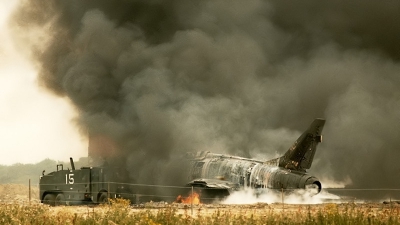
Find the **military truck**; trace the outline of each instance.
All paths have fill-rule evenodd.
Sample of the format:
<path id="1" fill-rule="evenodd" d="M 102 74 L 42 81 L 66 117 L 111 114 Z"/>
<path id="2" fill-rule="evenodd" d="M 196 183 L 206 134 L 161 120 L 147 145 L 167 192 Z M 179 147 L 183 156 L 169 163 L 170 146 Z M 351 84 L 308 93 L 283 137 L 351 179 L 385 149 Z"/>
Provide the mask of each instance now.
<path id="1" fill-rule="evenodd" d="M 121 198 L 128 199 L 132 201 L 135 197 L 131 193 L 127 184 L 121 182 L 123 175 L 117 170 L 104 167 L 83 167 L 79 169 L 76 169 L 72 158 L 70 158 L 71 169 L 65 169 L 62 164 L 57 164 L 57 170 L 46 174 L 43 172 L 39 182 L 39 198 L 41 202 L 52 206 L 59 205 L 68 205 L 106 203 L 108 199 Z"/>

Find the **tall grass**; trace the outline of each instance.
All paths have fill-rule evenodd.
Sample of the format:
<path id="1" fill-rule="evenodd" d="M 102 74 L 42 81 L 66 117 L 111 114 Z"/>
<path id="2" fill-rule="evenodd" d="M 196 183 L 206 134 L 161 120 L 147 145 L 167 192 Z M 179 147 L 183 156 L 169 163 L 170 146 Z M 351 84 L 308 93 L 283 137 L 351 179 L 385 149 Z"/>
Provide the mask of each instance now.
<path id="1" fill-rule="evenodd" d="M 153 225 L 158 224 L 226 224 L 230 225 L 255 224 L 400 224 L 400 214 L 398 208 L 385 206 L 381 205 L 375 208 L 361 207 L 354 204 L 341 205 L 329 204 L 318 207 L 310 206 L 298 206 L 298 208 L 282 209 L 275 207 L 266 206 L 261 208 L 251 209 L 221 209 L 209 210 L 198 208 L 195 212 L 195 216 L 191 216 L 190 209 L 182 210 L 172 206 L 161 209 L 153 209 L 133 210 L 127 200 L 115 200 L 108 205 L 104 205 L 93 207 L 88 207 L 82 212 L 76 212 L 75 207 L 51 207 L 40 204 L 25 205 L 13 204 L 0 204 L 0 224 L 113 224 L 132 224 L 136 225 L 149 224 Z"/>

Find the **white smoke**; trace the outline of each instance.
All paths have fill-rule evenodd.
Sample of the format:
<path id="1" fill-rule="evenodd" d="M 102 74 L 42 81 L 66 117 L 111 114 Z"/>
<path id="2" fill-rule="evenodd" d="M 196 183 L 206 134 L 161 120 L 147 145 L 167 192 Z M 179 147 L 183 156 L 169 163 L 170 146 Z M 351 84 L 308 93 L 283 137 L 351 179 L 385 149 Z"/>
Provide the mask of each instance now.
<path id="1" fill-rule="evenodd" d="M 311 191 L 305 190 L 297 190 L 289 193 L 283 192 L 284 193 L 274 190 L 269 190 L 267 189 L 263 190 L 263 193 L 256 193 L 259 191 L 256 189 L 245 189 L 240 191 L 235 192 L 228 196 L 228 198 L 223 201 L 222 204 L 243 204 L 266 203 L 270 204 L 273 203 L 296 204 L 318 204 L 330 202 L 340 203 L 341 201 L 340 197 L 323 190 L 317 195 L 313 194 Z"/>

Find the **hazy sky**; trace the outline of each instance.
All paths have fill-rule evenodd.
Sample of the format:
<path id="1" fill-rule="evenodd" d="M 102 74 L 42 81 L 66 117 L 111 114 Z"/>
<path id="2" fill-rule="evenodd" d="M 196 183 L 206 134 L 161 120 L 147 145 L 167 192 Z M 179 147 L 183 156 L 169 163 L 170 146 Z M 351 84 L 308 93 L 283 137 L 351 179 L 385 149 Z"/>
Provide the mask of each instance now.
<path id="1" fill-rule="evenodd" d="M 2 155 L 0 158 L 0 164 L 5 165 L 10 165 L 16 163 L 35 163 L 47 158 L 66 161 L 71 156 L 77 158 L 82 157 L 87 155 L 87 146 L 86 142 L 80 135 L 73 123 L 73 119 L 76 114 L 70 105 L 66 100 L 55 96 L 40 88 L 37 84 L 37 72 L 30 63 L 23 55 L 19 53 L 21 46 L 15 46 L 7 29 L 7 21 L 9 16 L 17 1 L 0 0 L 0 143 L 0 147 Z"/>

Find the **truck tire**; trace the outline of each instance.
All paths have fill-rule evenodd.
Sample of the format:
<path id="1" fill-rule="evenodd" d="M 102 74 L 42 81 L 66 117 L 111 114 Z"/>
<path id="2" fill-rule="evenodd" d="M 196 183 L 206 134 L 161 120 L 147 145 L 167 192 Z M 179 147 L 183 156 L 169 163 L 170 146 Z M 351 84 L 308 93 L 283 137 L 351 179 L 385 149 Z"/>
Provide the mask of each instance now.
<path id="1" fill-rule="evenodd" d="M 60 193 L 56 196 L 55 201 L 55 205 L 58 206 L 62 205 L 66 205 L 65 201 L 65 197 L 64 194 Z"/>
<path id="2" fill-rule="evenodd" d="M 43 203 L 51 206 L 55 206 L 55 200 L 56 196 L 54 194 L 48 193 L 50 194 L 46 194 L 43 199 Z"/>
<path id="3" fill-rule="evenodd" d="M 103 204 L 107 203 L 108 202 L 108 198 L 107 193 L 103 192 L 102 192 L 99 197 L 98 199 L 98 203 Z"/>

